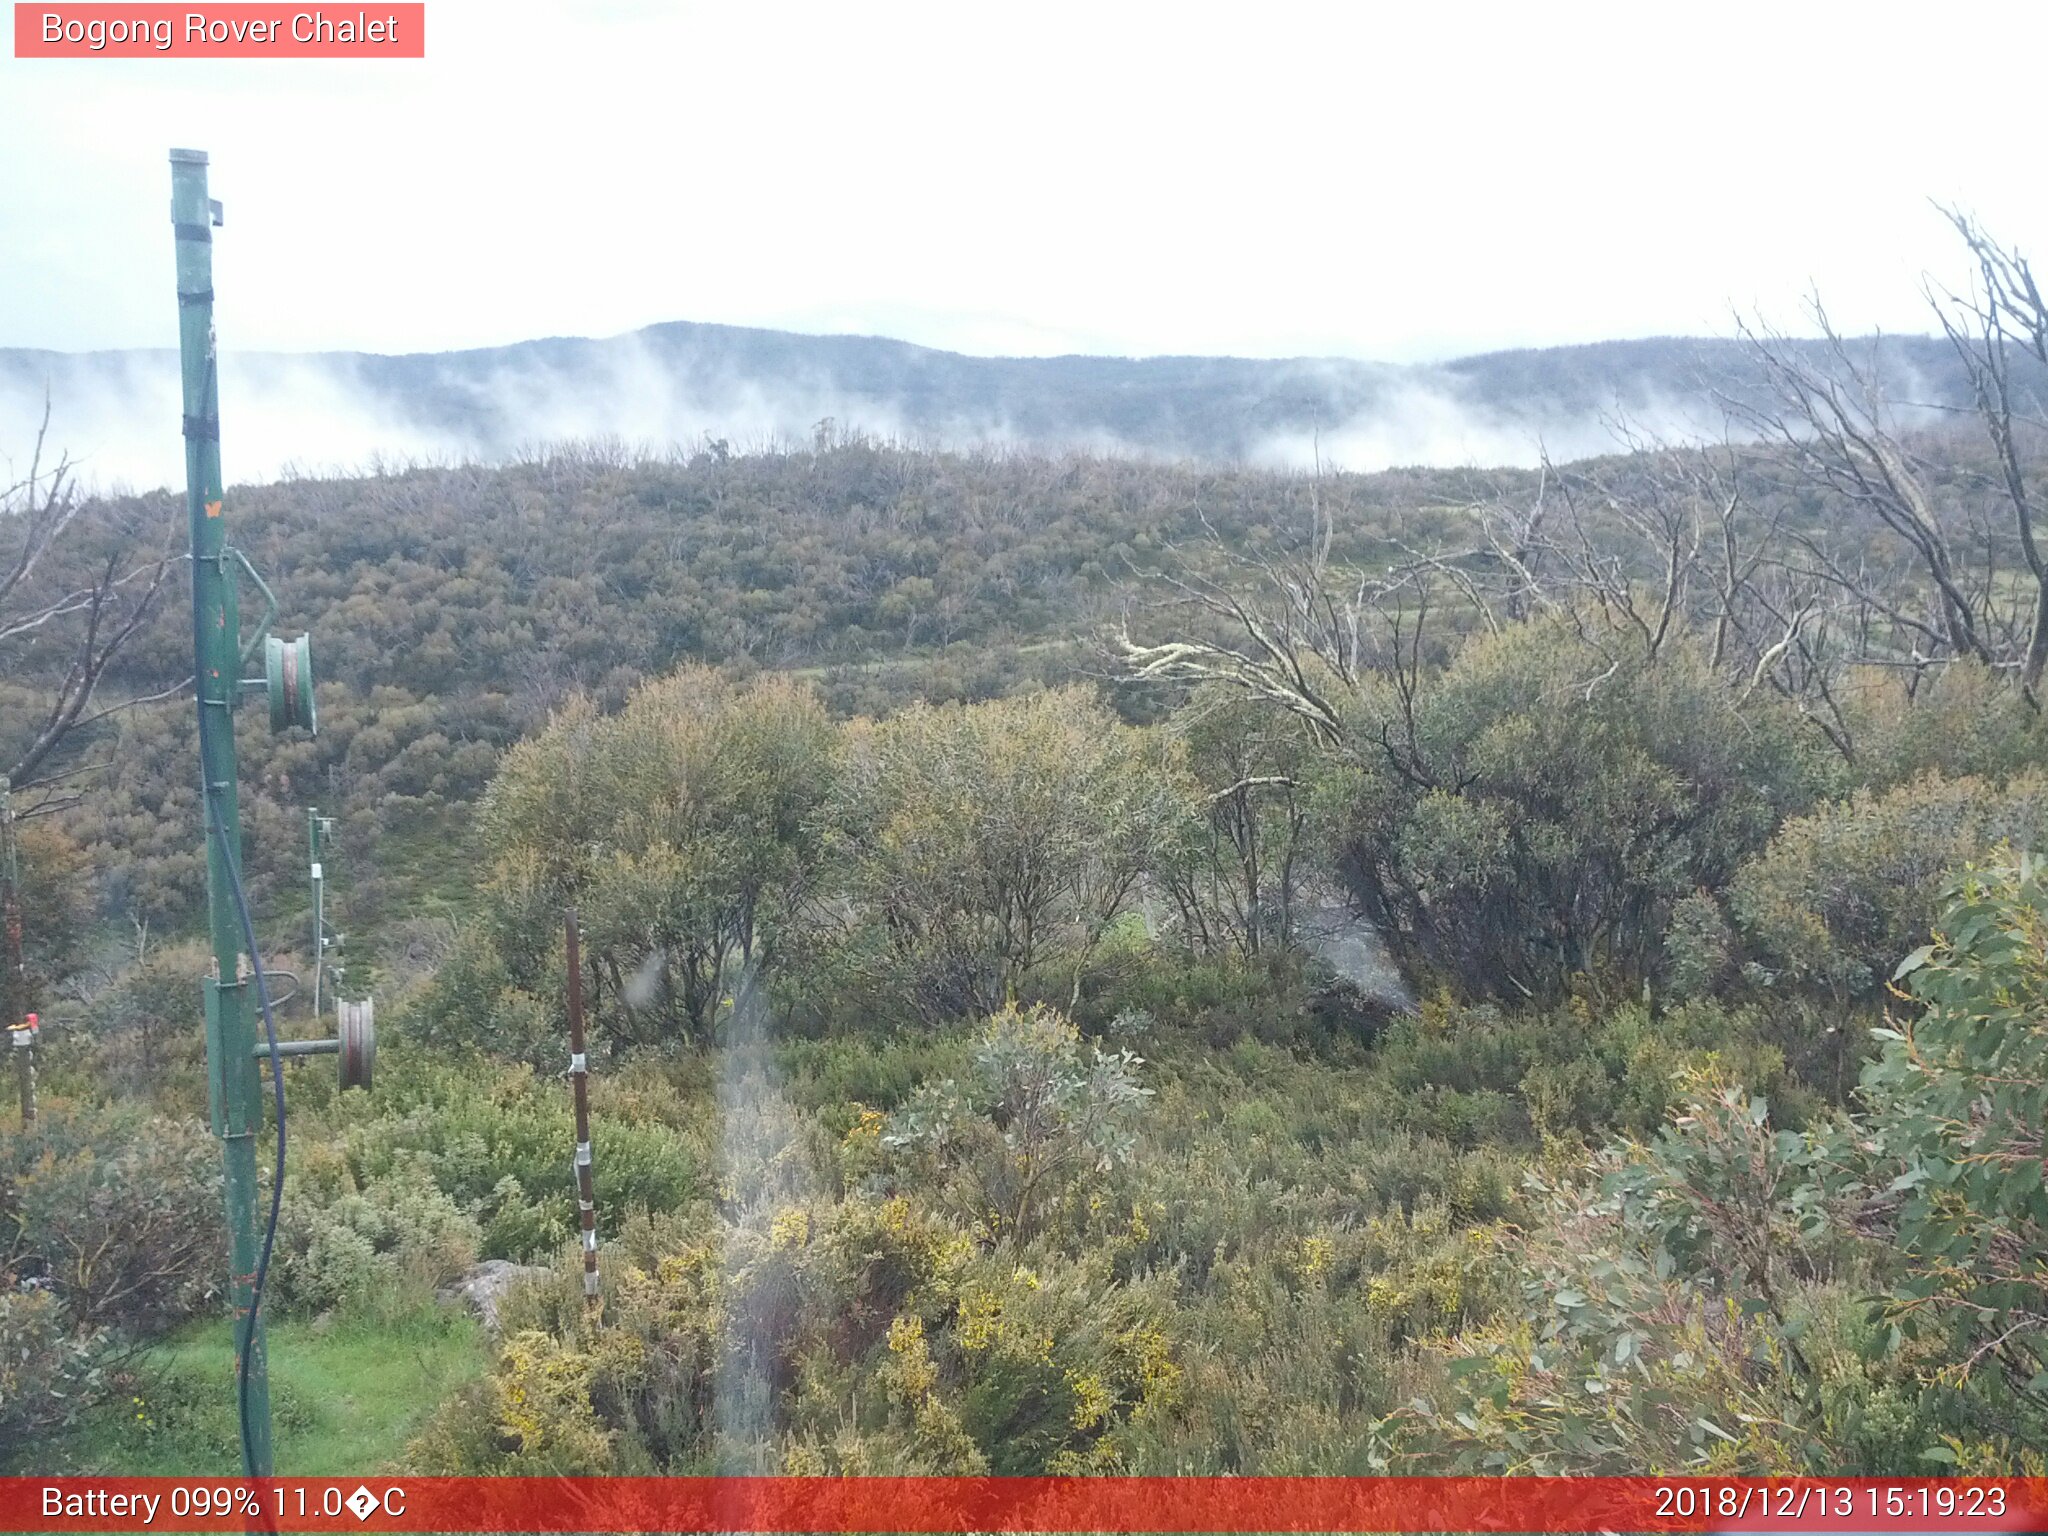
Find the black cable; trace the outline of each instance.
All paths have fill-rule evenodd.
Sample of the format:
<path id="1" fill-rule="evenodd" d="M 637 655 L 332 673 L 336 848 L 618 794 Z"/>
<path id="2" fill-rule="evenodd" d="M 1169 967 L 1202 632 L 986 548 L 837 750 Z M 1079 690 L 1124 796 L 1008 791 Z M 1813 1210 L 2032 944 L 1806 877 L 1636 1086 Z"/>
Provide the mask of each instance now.
<path id="1" fill-rule="evenodd" d="M 206 784 L 210 803 L 209 829 L 218 839 L 251 964 L 269 1048 L 276 1130 L 276 1146 L 272 1193 L 266 1230 L 252 1286 L 251 1300 L 238 1349 L 238 1415 L 245 1473 L 256 1476 L 251 1435 L 248 1397 L 250 1361 L 280 1215 L 286 1152 L 286 1111 L 277 1033 L 251 914 L 236 856 L 227 839 L 224 819 L 219 810 L 219 786 Z M 205 701 L 200 705 L 202 774 L 205 760 Z M 234 1064 L 222 1062 L 224 1083 Z"/>

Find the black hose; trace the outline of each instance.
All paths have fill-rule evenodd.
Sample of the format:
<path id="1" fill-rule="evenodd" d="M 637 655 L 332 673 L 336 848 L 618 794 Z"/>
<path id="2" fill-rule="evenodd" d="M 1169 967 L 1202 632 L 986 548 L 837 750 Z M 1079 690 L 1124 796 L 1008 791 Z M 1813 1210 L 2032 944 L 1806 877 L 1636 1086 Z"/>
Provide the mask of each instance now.
<path id="1" fill-rule="evenodd" d="M 249 906 L 235 851 L 230 847 L 219 805 L 219 787 L 208 783 L 209 831 L 218 839 L 251 965 L 269 1049 L 276 1125 L 275 1165 L 268 1221 L 253 1282 L 251 1300 L 237 1353 L 237 1391 L 239 1426 L 245 1474 L 256 1476 L 248 1397 L 250 1361 L 279 1220 L 286 1155 L 286 1110 L 276 1027 Z M 205 761 L 205 701 L 200 705 L 202 765 Z M 228 1081 L 234 1064 L 222 1062 L 223 1082 Z"/>

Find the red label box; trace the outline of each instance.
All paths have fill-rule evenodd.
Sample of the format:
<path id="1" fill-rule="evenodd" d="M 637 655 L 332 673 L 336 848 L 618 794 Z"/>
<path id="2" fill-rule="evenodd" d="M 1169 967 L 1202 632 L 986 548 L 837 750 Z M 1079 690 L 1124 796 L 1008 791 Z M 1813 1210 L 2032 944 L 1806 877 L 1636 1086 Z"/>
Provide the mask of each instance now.
<path id="1" fill-rule="evenodd" d="M 21 0 L 14 4 L 14 55 L 19 58 L 425 58 L 425 5 L 422 0 L 400 3 L 378 0 L 352 5 L 304 5 L 243 2 L 189 5 L 108 3 L 37 3 Z"/>

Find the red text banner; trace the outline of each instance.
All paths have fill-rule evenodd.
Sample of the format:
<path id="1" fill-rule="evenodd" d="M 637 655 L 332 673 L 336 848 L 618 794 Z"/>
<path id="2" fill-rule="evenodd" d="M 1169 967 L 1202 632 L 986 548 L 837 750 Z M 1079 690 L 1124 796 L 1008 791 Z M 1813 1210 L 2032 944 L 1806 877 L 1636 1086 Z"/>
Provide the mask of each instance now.
<path id="1" fill-rule="evenodd" d="M 196 5 L 95 3 L 20 3 L 14 3 L 14 53 L 17 58 L 417 58 L 425 57 L 425 4 L 421 2 L 318 6 L 262 3 L 225 3 Z"/>
<path id="2" fill-rule="evenodd" d="M 1131 1532 L 1917 1532 L 2041 1530 L 2048 1511 L 2048 1479 L 1430 1478 L 408 1478 L 388 1475 L 358 1479 L 0 1478 L 0 1530 L 21 1532 L 242 1531 L 372 1532 Z"/>

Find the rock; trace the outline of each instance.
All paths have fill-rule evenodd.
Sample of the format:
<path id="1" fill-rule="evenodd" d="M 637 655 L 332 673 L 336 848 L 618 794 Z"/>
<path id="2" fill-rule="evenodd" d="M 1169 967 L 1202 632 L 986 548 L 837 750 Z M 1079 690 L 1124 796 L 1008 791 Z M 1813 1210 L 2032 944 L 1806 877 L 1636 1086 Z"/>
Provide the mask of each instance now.
<path id="1" fill-rule="evenodd" d="M 516 1264 L 505 1260 L 496 1259 L 483 1261 L 468 1270 L 449 1288 L 438 1293 L 441 1299 L 452 1304 L 459 1302 L 470 1307 L 488 1332 L 495 1334 L 499 1328 L 499 1308 L 507 1293 L 514 1287 L 526 1281 L 545 1278 L 551 1273 L 546 1267 Z"/>

